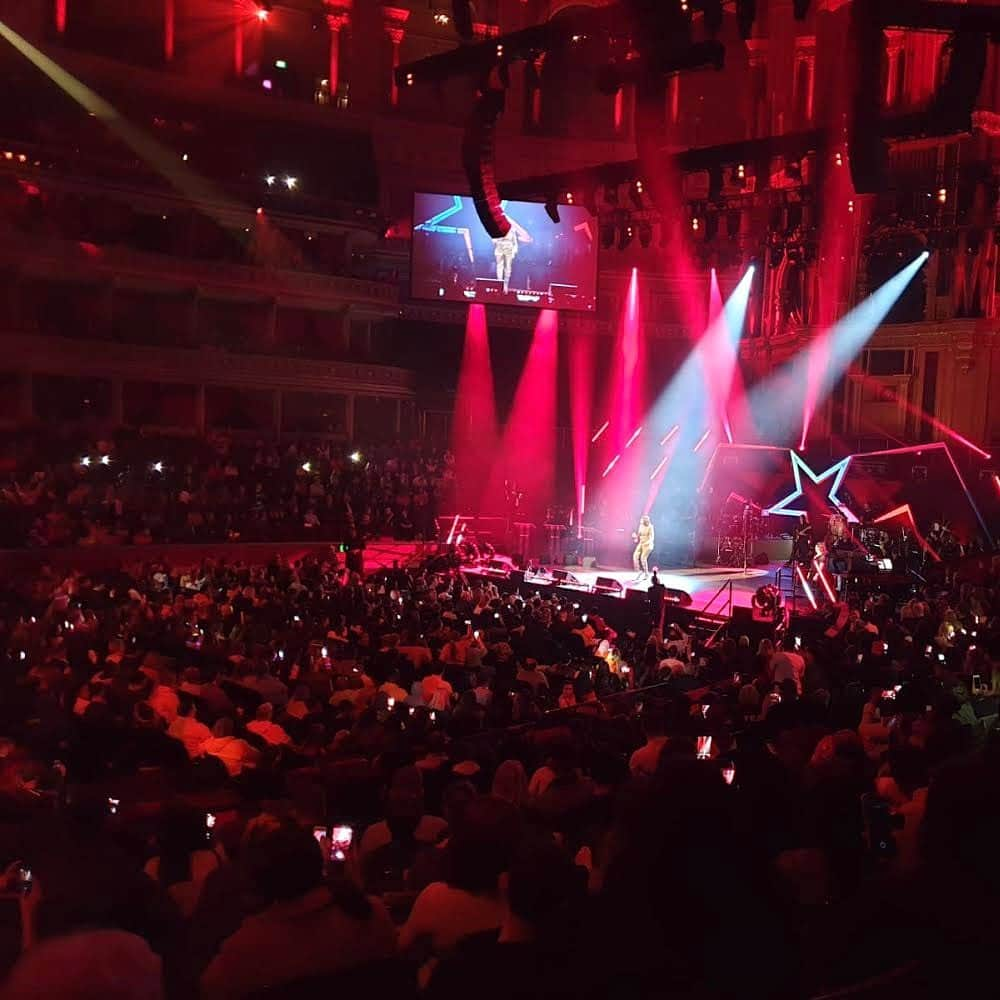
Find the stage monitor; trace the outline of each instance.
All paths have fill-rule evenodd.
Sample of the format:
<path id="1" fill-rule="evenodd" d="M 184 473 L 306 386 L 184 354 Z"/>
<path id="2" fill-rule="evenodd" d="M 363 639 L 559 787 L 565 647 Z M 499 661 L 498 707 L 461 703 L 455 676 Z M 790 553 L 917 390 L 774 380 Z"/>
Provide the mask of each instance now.
<path id="1" fill-rule="evenodd" d="M 486 234 L 469 196 L 415 193 L 411 261 L 411 293 L 414 298 L 458 302 L 496 304 L 595 312 L 597 292 L 597 223 L 584 206 L 558 205 L 559 224 L 552 221 L 543 203 L 508 201 L 501 203 L 512 228 L 506 237 L 495 241 Z"/>

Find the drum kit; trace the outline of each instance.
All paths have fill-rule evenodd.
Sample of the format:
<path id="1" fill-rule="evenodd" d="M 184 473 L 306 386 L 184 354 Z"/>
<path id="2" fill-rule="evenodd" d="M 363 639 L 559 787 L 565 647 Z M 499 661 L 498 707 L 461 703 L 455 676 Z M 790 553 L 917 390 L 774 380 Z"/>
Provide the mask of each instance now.
<path id="1" fill-rule="evenodd" d="M 754 543 L 763 535 L 764 514 L 761 506 L 735 493 L 731 493 L 722 510 L 718 528 L 718 544 L 716 561 L 719 566 L 746 568 L 752 559 Z"/>

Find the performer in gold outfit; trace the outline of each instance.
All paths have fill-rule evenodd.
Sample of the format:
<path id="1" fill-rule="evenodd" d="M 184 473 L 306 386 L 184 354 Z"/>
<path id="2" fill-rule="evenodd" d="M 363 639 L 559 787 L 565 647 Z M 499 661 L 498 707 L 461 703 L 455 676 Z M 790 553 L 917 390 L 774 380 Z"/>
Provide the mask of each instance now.
<path id="1" fill-rule="evenodd" d="M 633 534 L 632 538 L 636 545 L 633 554 L 633 565 L 638 579 L 645 579 L 649 576 L 648 559 L 654 548 L 655 540 L 655 532 L 649 516 L 644 514 L 641 518 L 637 530 Z"/>

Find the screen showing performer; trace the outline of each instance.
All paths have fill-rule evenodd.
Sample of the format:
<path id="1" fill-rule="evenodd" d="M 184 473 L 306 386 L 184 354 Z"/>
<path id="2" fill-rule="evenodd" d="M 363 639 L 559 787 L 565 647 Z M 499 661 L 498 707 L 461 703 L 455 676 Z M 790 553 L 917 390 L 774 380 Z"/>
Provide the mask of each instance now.
<path id="1" fill-rule="evenodd" d="M 591 311 L 596 309 L 597 271 L 596 222 L 584 206 L 558 205 L 559 223 L 553 222 L 542 203 L 506 201 L 500 203 L 511 226 L 507 235 L 494 239 L 487 234 L 476 213 L 472 199 L 466 196 L 416 193 L 414 199 L 412 246 L 411 294 L 416 298 L 464 302 L 479 302 Z"/>
<path id="2" fill-rule="evenodd" d="M 643 580 L 649 577 L 648 559 L 654 549 L 655 541 L 655 531 L 649 516 L 642 514 L 637 529 L 633 534 L 633 540 L 636 544 L 633 554 L 633 564 L 638 580 Z"/>

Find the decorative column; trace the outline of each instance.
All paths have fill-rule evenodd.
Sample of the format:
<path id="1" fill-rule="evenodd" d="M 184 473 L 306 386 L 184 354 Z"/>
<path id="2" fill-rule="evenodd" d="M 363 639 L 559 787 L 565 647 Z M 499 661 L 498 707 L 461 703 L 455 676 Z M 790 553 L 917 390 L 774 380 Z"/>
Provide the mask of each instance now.
<path id="1" fill-rule="evenodd" d="M 326 6 L 327 10 L 326 19 L 330 34 L 329 46 L 329 64 L 328 71 L 330 102 L 335 105 L 337 97 L 340 76 L 339 72 L 341 37 L 341 30 L 350 24 L 350 2 L 342 3 L 337 3 L 327 0 Z"/>
<path id="2" fill-rule="evenodd" d="M 542 87 L 542 75 L 546 53 L 542 51 L 530 61 L 531 76 L 531 82 L 529 116 L 529 122 L 531 126 L 536 127 L 540 125 L 541 121 L 543 92 Z"/>
<path id="3" fill-rule="evenodd" d="M 768 126 L 767 103 L 769 99 L 767 74 L 768 62 L 768 44 L 766 39 L 752 38 L 746 40 L 750 67 L 751 85 L 749 89 L 750 106 L 747 121 L 749 130 L 748 139 L 768 134 Z"/>
<path id="4" fill-rule="evenodd" d="M 395 72 L 400 62 L 400 47 L 405 34 L 405 24 L 411 13 L 408 9 L 388 6 L 383 6 L 383 25 L 391 43 L 391 64 L 389 98 L 391 106 L 397 106 L 399 94 L 395 76 Z"/>
<path id="5" fill-rule="evenodd" d="M 233 0 L 234 34 L 233 69 L 236 78 L 242 78 L 244 73 L 244 14 L 242 0 Z"/>
<path id="6" fill-rule="evenodd" d="M 61 35 L 65 33 L 67 21 L 67 0 L 54 0 L 54 22 L 57 33 Z"/>
<path id="7" fill-rule="evenodd" d="M 898 85 L 899 65 L 900 57 L 904 47 L 904 33 L 900 30 L 885 30 L 887 41 L 887 75 L 885 93 L 885 104 L 887 108 L 892 108 L 902 100 L 904 96 L 900 91 L 901 89 Z"/>
<path id="8" fill-rule="evenodd" d="M 348 442 L 353 442 L 354 438 L 355 410 L 355 400 L 356 398 L 354 394 L 348 394 L 345 398 L 345 431 Z"/>
<path id="9" fill-rule="evenodd" d="M 166 62 L 170 62 L 174 59 L 175 47 L 176 13 L 175 4 L 176 0 L 164 0 L 164 15 L 163 32 L 164 58 Z"/>
<path id="10" fill-rule="evenodd" d="M 812 36 L 800 36 L 796 38 L 795 49 L 795 76 L 793 81 L 794 99 L 797 108 L 801 100 L 804 109 L 805 123 L 811 123 L 814 119 L 815 71 L 816 49 L 816 37 Z M 807 68 L 806 92 L 803 96 L 799 93 L 800 81 L 799 70 L 803 62 Z"/>
<path id="11" fill-rule="evenodd" d="M 676 125 L 679 120 L 680 78 L 680 73 L 673 73 L 669 78 L 667 92 L 667 122 L 671 125 Z"/>

